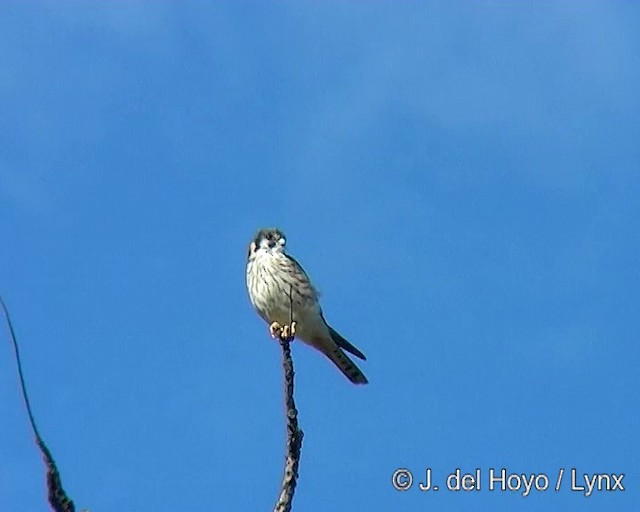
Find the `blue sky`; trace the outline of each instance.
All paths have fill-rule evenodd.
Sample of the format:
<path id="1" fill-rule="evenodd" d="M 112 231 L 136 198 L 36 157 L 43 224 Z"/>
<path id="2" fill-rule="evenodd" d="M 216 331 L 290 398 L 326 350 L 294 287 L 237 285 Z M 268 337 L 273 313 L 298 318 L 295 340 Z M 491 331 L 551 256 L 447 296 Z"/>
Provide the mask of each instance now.
<path id="1" fill-rule="evenodd" d="M 294 510 L 636 511 L 640 502 L 639 384 L 640 52 L 640 6 L 634 2 L 215 3 L 71 2 L 5 2 L 0 9 L 0 290 L 11 309 L 38 424 L 58 463 L 66 490 L 81 509 L 146 511 L 190 509 L 269 510 L 281 480 L 284 443 L 280 351 L 249 304 L 244 283 L 246 247 L 257 227 L 275 225 L 286 231 L 289 249 L 318 284 L 326 319 L 369 357 L 362 367 L 371 385 L 352 387 L 321 355 L 294 343 L 297 401 L 305 436 Z M 11 347 L 3 333 L 0 360 L 0 511 L 46 510 L 42 466 L 20 401 Z M 490 467 L 517 473 L 547 473 L 553 488 L 559 467 L 584 473 L 625 473 L 625 491 L 584 496 L 565 487 L 531 495 L 487 490 Z M 440 484 L 456 468 L 482 470 L 482 491 L 473 493 L 394 491 L 390 475 L 401 466 L 415 471 L 417 481 L 428 467 Z"/>

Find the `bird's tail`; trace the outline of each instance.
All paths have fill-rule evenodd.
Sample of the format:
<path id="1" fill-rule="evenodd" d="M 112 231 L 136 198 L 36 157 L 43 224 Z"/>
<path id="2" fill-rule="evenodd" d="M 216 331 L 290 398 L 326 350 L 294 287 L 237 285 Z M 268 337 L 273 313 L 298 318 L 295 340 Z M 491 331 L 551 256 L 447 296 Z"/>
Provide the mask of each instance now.
<path id="1" fill-rule="evenodd" d="M 335 330 L 331 326 L 327 326 L 329 330 L 331 337 L 336 344 L 341 348 L 361 359 L 366 361 L 366 356 L 358 349 L 347 340 Z"/>
<path id="2" fill-rule="evenodd" d="M 367 384 L 368 380 L 362 372 L 356 365 L 344 352 L 340 347 L 335 346 L 325 351 L 325 353 L 351 382 L 355 384 Z"/>

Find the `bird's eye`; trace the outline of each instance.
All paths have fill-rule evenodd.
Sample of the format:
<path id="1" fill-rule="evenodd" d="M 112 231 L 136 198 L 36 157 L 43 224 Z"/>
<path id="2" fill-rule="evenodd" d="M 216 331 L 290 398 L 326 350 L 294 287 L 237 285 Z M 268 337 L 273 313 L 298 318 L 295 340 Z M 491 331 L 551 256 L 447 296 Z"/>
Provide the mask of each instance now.
<path id="1" fill-rule="evenodd" d="M 266 239 L 269 240 L 271 240 L 273 238 L 273 234 L 271 233 L 267 233 L 266 235 Z"/>

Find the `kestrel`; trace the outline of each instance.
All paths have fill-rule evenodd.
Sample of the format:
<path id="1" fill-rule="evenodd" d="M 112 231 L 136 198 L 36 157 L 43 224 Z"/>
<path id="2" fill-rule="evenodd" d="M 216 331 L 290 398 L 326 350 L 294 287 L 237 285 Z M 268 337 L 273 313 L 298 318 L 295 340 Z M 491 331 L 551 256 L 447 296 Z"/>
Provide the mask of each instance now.
<path id="1" fill-rule="evenodd" d="M 365 361 L 365 355 L 326 323 L 318 299 L 318 294 L 308 276 L 299 263 L 284 251 L 286 240 L 283 232 L 277 229 L 269 228 L 259 230 L 249 246 L 246 279 L 248 291 L 251 302 L 258 313 L 270 325 L 288 326 L 295 321 L 295 336 L 324 354 L 335 364 L 350 381 L 356 384 L 365 384 L 369 381 L 345 352 L 346 351 Z M 270 333 L 275 337 L 273 326 Z"/>

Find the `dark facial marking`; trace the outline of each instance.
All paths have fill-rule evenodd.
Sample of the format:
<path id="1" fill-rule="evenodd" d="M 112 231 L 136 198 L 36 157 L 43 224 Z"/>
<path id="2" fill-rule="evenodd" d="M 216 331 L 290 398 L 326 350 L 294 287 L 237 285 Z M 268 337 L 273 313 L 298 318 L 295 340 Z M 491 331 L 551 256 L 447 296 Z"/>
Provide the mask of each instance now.
<path id="1" fill-rule="evenodd" d="M 275 244 L 279 239 L 284 237 L 284 234 L 279 229 L 273 228 L 262 228 L 256 233 L 254 241 L 258 247 L 262 239 L 266 239 L 268 241 L 273 243 L 269 245 Z"/>

